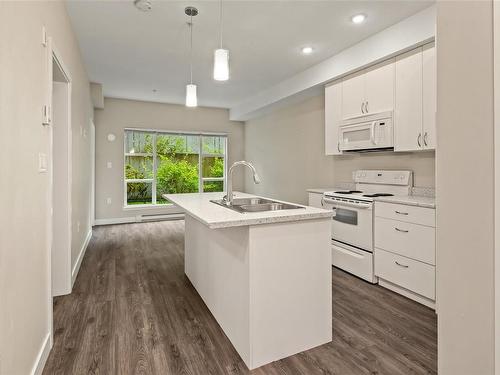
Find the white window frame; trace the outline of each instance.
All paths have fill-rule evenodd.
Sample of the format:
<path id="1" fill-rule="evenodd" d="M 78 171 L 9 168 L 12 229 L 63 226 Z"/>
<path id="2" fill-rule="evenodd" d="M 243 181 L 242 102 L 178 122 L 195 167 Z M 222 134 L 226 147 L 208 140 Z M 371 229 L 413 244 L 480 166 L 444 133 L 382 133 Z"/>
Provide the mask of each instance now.
<path id="1" fill-rule="evenodd" d="M 172 206 L 172 203 L 157 203 L 157 193 L 156 189 L 157 179 L 156 140 L 158 135 L 175 135 L 198 136 L 199 143 L 198 164 L 198 192 L 204 192 L 204 182 L 223 181 L 223 191 L 226 191 L 227 183 L 227 168 L 228 146 L 228 133 L 172 131 L 136 128 L 125 128 L 123 132 L 123 163 L 122 168 L 123 190 L 123 208 L 128 210 L 133 209 L 138 209 L 160 207 L 167 207 Z M 125 174 L 126 156 L 151 156 L 153 160 L 153 178 L 141 179 L 126 179 Z M 143 182 L 152 184 L 152 204 L 131 205 L 127 204 L 127 183 L 138 183 Z M 152 139 L 153 153 L 127 153 L 126 146 L 127 148 L 126 134 L 131 131 L 140 132 L 152 135 Z M 203 177 L 203 172 L 202 165 L 204 157 L 220 157 L 224 159 L 223 177 Z M 203 137 L 212 137 L 224 137 L 224 144 L 225 154 L 213 154 L 203 153 Z"/>

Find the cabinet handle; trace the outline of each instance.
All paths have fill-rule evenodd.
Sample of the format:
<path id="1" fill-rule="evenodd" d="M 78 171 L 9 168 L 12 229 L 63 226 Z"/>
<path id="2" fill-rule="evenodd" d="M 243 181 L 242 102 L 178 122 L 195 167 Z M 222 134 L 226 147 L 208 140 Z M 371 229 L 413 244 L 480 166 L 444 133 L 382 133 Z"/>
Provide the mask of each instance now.
<path id="1" fill-rule="evenodd" d="M 337 144 L 338 152 L 342 152 L 340 150 L 340 142 L 339 140 Z"/>
<path id="2" fill-rule="evenodd" d="M 368 105 L 368 101 L 366 101 L 365 108 L 367 114 L 369 112 Z"/>
<path id="3" fill-rule="evenodd" d="M 363 114 L 365 113 L 364 110 L 364 102 L 362 102 L 361 105 L 361 110 Z"/>
<path id="4" fill-rule="evenodd" d="M 405 230 L 395 227 L 395 230 L 403 233 L 407 233 L 410 231 L 406 230 Z"/>
<path id="5" fill-rule="evenodd" d="M 321 200 L 321 206 L 324 207 L 324 197 L 322 197 Z"/>
<path id="6" fill-rule="evenodd" d="M 420 132 L 417 138 L 417 143 L 419 147 L 422 147 L 421 142 L 421 140 L 422 136 Z"/>
<path id="7" fill-rule="evenodd" d="M 404 268 L 408 268 L 410 266 L 402 264 L 397 261 L 395 261 L 395 264 L 399 266 Z"/>
<path id="8" fill-rule="evenodd" d="M 408 215 L 408 213 L 406 212 L 397 211 L 396 209 L 395 213 L 401 215 Z"/>
<path id="9" fill-rule="evenodd" d="M 428 134 L 429 133 L 425 132 L 424 135 L 423 139 L 425 147 L 426 146 L 428 146 L 427 140 Z"/>

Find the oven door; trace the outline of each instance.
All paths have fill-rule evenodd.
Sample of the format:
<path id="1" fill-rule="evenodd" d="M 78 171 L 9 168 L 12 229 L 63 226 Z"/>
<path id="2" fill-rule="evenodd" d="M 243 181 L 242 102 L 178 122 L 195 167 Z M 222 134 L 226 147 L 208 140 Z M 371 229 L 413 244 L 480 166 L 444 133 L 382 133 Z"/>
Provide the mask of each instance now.
<path id="1" fill-rule="evenodd" d="M 369 252 L 373 252 L 373 219 L 372 214 L 373 210 L 373 206 L 372 202 L 360 203 L 340 202 L 331 200 L 325 197 L 323 200 L 326 207 L 334 211 L 334 215 L 332 219 L 332 239 L 338 241 L 351 245 Z"/>

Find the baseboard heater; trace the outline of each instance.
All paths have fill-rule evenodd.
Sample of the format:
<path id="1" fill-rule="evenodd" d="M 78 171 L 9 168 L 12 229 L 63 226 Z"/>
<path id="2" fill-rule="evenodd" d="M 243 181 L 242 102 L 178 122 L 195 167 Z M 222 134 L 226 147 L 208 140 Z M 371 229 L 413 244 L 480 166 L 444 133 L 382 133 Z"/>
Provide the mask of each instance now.
<path id="1" fill-rule="evenodd" d="M 137 222 L 147 222 L 160 221 L 173 220 L 177 220 L 184 219 L 184 214 L 142 214 L 144 215 L 140 215 L 136 216 Z"/>

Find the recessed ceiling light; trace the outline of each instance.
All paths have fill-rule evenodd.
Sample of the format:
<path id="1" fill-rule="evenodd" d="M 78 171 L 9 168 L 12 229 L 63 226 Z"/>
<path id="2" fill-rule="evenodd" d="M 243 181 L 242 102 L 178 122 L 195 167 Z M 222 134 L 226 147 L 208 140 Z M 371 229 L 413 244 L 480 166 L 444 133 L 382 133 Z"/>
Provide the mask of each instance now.
<path id="1" fill-rule="evenodd" d="M 138 9 L 142 11 L 147 12 L 151 10 L 152 9 L 152 5 L 151 0 L 135 0 L 134 2 L 134 6 Z"/>
<path id="2" fill-rule="evenodd" d="M 303 47 L 301 51 L 302 51 L 302 53 L 307 55 L 312 53 L 313 52 L 313 48 L 309 46 L 305 46 L 307 47 Z"/>
<path id="3" fill-rule="evenodd" d="M 351 21 L 356 24 L 360 24 L 364 22 L 366 18 L 367 17 L 363 14 L 359 14 L 352 16 Z"/>

